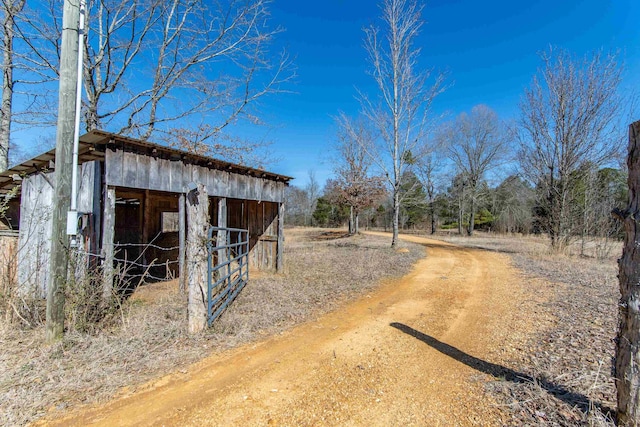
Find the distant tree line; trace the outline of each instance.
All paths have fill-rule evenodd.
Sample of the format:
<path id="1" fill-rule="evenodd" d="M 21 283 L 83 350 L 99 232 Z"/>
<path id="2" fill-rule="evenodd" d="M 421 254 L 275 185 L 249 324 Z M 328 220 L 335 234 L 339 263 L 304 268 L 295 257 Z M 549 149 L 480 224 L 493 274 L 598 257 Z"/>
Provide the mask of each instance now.
<path id="1" fill-rule="evenodd" d="M 434 234 L 437 230 L 467 233 L 473 220 L 473 229 L 498 233 L 547 234 L 552 219 L 546 199 L 546 188 L 542 185 L 533 186 L 525 179 L 515 174 L 508 176 L 492 187 L 486 180 L 479 181 L 476 190 L 470 191 L 466 174 L 460 173 L 450 178 L 447 184 L 430 196 L 425 184 L 414 172 L 405 172 L 401 189 L 403 199 L 399 214 L 399 227 L 401 231 L 419 230 Z M 612 207 L 626 205 L 628 196 L 626 171 L 611 167 L 598 167 L 593 164 L 586 164 L 571 177 L 574 182 L 567 201 L 571 208 L 570 220 L 571 228 L 566 231 L 565 242 L 579 240 L 583 250 L 590 241 L 604 243 L 613 239 L 621 239 L 622 233 L 619 224 L 611 216 Z M 351 205 L 340 194 L 334 183 L 330 182 L 316 200 L 314 209 L 310 211 L 309 195 L 306 189 L 292 186 L 287 189 L 285 223 L 290 226 L 340 227 L 349 225 Z M 390 231 L 393 225 L 393 205 L 390 195 L 383 191 L 372 203 L 360 212 L 360 226 L 366 229 L 378 229 Z"/>

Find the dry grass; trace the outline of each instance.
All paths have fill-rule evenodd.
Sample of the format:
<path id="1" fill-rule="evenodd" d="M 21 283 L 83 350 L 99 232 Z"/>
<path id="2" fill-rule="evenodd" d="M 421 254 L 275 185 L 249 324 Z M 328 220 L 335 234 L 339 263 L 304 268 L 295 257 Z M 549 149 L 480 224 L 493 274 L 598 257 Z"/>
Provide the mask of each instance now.
<path id="1" fill-rule="evenodd" d="M 39 418 L 53 410 L 64 410 L 77 404 L 103 401 L 115 395 L 120 388 L 131 392 L 146 381 L 171 371 L 179 370 L 209 354 L 242 344 L 290 327 L 336 307 L 377 284 L 383 277 L 405 275 L 417 259 L 424 255 L 424 248 L 418 245 L 401 243 L 402 251 L 391 250 L 389 239 L 371 236 L 342 237 L 323 230 L 295 230 L 287 230 L 286 271 L 283 275 L 261 274 L 251 280 L 238 299 L 211 330 L 202 336 L 192 337 L 188 335 L 184 297 L 177 292 L 177 285 L 157 284 L 140 289 L 121 309 L 118 315 L 121 320 L 117 326 L 90 334 L 70 333 L 60 342 L 52 346 L 45 345 L 43 327 L 22 331 L 5 324 L 0 327 L 0 425 L 24 425 Z"/>
<path id="2" fill-rule="evenodd" d="M 524 278 L 531 294 L 531 298 L 520 302 L 519 317 L 524 319 L 533 317 L 542 330 L 537 336 L 529 337 L 515 333 L 502 345 L 519 349 L 518 355 L 502 362 L 512 369 L 536 380 L 519 382 L 497 381 L 486 389 L 501 402 L 501 406 L 507 413 L 512 425 L 581 426 L 614 426 L 610 410 L 615 408 L 615 386 L 611 370 L 617 324 L 617 303 L 619 296 L 615 256 L 621 254 L 621 244 L 614 245 L 607 259 L 579 257 L 571 254 L 579 253 L 580 248 L 574 245 L 561 254 L 551 252 L 547 241 L 540 237 L 512 237 L 481 234 L 473 237 L 438 236 L 445 240 L 468 246 L 509 253 L 513 264 L 525 273 Z"/>

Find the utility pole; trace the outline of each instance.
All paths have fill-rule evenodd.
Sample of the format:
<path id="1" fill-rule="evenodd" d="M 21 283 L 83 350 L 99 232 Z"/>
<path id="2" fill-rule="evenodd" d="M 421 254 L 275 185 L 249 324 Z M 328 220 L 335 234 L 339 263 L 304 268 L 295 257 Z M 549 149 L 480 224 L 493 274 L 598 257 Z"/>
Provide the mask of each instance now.
<path id="1" fill-rule="evenodd" d="M 78 55 L 78 27 L 80 12 L 80 0 L 64 0 L 61 54 L 60 61 L 59 102 L 56 137 L 55 168 L 55 195 L 53 203 L 50 266 L 50 275 L 47 292 L 46 323 L 46 338 L 48 342 L 52 342 L 62 337 L 64 330 L 64 287 L 67 277 L 69 250 L 69 238 L 67 234 L 67 218 L 70 205 L 72 166 L 72 155 L 74 140 Z"/>

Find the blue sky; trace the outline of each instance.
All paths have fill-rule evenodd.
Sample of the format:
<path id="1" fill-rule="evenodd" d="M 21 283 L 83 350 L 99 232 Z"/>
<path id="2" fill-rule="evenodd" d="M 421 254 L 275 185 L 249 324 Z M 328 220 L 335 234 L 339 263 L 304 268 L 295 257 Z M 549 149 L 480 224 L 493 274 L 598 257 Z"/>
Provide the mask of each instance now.
<path id="1" fill-rule="evenodd" d="M 423 16 L 425 23 L 418 41 L 423 67 L 447 72 L 452 86 L 438 98 L 434 106 L 435 115 L 445 114 L 450 118 L 481 103 L 489 105 L 504 119 L 516 118 L 520 96 L 540 64 L 538 53 L 552 45 L 565 48 L 577 54 L 584 54 L 599 49 L 619 49 L 626 66 L 623 90 L 640 90 L 640 0 L 626 0 L 484 1 L 461 0 L 437 1 L 426 1 Z M 356 98 L 356 88 L 366 91 L 374 90 L 371 79 L 366 73 L 368 65 L 363 43 L 363 27 L 378 23 L 379 9 L 377 2 L 360 0 L 328 0 L 322 1 L 274 0 L 272 6 L 272 23 L 283 27 L 285 31 L 278 35 L 277 47 L 286 49 L 295 59 L 297 77 L 291 94 L 280 94 L 262 102 L 260 109 L 265 120 L 273 126 L 266 137 L 273 142 L 272 151 L 278 162 L 269 167 L 274 171 L 295 177 L 294 185 L 305 186 L 310 169 L 322 184 L 331 174 L 331 145 L 335 136 L 333 117 L 340 111 L 355 115 L 359 108 Z"/>

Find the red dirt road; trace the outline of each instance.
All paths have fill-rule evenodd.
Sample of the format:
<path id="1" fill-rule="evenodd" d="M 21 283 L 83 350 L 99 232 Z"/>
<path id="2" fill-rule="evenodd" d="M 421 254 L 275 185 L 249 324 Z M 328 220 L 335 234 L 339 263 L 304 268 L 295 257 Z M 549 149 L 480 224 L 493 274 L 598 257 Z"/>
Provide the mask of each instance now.
<path id="1" fill-rule="evenodd" d="M 194 365 L 186 372 L 173 374 L 148 385 L 143 390 L 99 406 L 83 408 L 63 419 L 47 421 L 47 425 L 102 425 L 107 426 L 152 425 L 198 426 L 207 425 L 310 425 L 384 426 L 395 425 L 438 426 L 500 425 L 505 422 L 494 405 L 482 391 L 483 383 L 494 379 L 488 372 L 497 356 L 510 351 L 502 345 L 513 329 L 512 321 L 522 290 L 517 271 L 510 267 L 506 256 L 490 252 L 463 248 L 437 241 L 405 236 L 409 240 L 427 245 L 427 257 L 417 263 L 410 275 L 382 284 L 379 289 L 334 312 L 261 342 L 212 356 Z M 532 327 L 518 323 L 519 332 Z"/>

